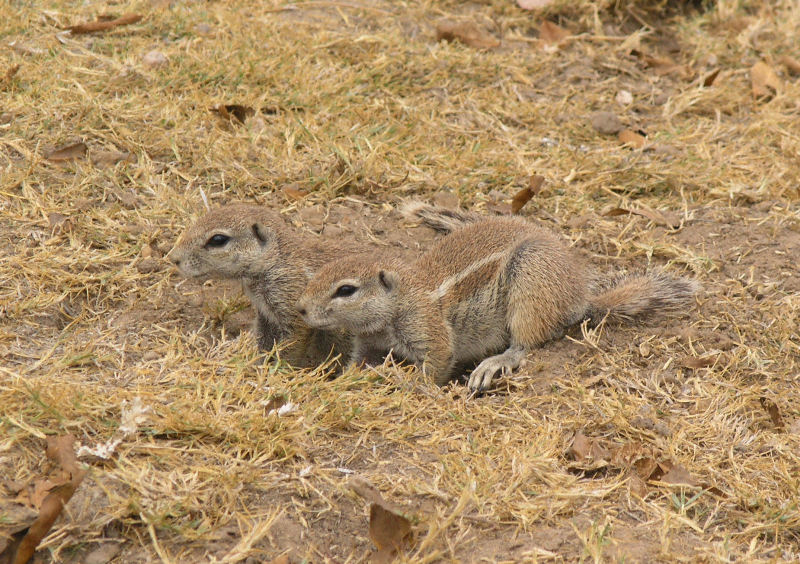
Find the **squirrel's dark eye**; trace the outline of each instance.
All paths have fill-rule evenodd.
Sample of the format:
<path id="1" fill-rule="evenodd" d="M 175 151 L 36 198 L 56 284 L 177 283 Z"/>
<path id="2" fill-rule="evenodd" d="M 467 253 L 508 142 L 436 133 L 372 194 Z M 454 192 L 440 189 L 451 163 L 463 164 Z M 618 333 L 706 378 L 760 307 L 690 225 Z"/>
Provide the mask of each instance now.
<path id="1" fill-rule="evenodd" d="M 351 296 L 356 292 L 358 288 L 352 285 L 340 285 L 336 290 L 333 297 L 347 297 Z"/>
<path id="2" fill-rule="evenodd" d="M 225 245 L 230 239 L 230 237 L 226 235 L 222 234 L 215 234 L 209 238 L 206 244 L 206 247 L 221 247 Z"/>

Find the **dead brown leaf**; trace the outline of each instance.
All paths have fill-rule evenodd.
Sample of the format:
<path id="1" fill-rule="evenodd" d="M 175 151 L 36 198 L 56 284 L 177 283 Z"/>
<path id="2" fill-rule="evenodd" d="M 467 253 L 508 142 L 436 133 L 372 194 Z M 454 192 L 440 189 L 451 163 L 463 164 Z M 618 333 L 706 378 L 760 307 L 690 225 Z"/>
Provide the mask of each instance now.
<path id="1" fill-rule="evenodd" d="M 582 468 L 598 469 L 608 465 L 610 457 L 610 452 L 597 439 L 590 439 L 581 431 L 577 431 L 573 439 L 573 442 L 567 454 L 571 456 L 576 462 L 580 463 Z M 591 463 L 586 466 L 586 462 Z"/>
<path id="2" fill-rule="evenodd" d="M 371 562 L 392 562 L 411 533 L 411 522 L 402 515 L 402 508 L 384 499 L 375 486 L 365 479 L 354 475 L 347 483 L 347 487 L 370 503 L 370 516 L 369 535 L 378 550 L 371 558 Z"/>
<path id="3" fill-rule="evenodd" d="M 48 437 L 47 442 L 46 456 L 51 460 L 57 463 L 59 467 L 58 476 L 63 482 L 50 489 L 40 505 L 38 517 L 30 526 L 17 547 L 15 553 L 9 561 L 15 564 L 24 564 L 30 560 L 38 545 L 50 529 L 60 514 L 66 502 L 70 499 L 85 476 L 86 470 L 79 467 L 74 449 L 75 437 L 70 435 L 55 437 Z"/>
<path id="4" fill-rule="evenodd" d="M 539 30 L 540 38 L 547 43 L 558 43 L 571 36 L 572 34 L 567 30 L 550 21 L 545 20 L 541 25 Z"/>
<path id="5" fill-rule="evenodd" d="M 516 194 L 512 200 L 511 205 L 511 213 L 514 214 L 518 213 L 527 202 L 533 197 L 533 193 L 530 188 L 525 187 Z"/>
<path id="6" fill-rule="evenodd" d="M 668 484 L 695 486 L 699 485 L 698 483 L 683 466 L 669 462 L 663 462 L 658 464 L 664 472 L 660 478 L 653 478 L 655 479 Z"/>
<path id="7" fill-rule="evenodd" d="M 641 443 L 635 442 L 629 442 L 613 449 L 612 448 L 610 460 L 613 464 L 622 467 L 631 467 L 633 463 L 645 456 L 645 448 Z"/>
<path id="8" fill-rule="evenodd" d="M 285 196 L 291 201 L 297 201 L 301 200 L 310 194 L 306 191 L 288 186 L 282 189 Z"/>
<path id="9" fill-rule="evenodd" d="M 0 562 L 4 562 L 3 556 L 6 554 L 13 554 L 22 538 L 25 532 L 36 519 L 38 514 L 31 508 L 15 503 L 2 503 L 0 506 L 0 513 L 3 517 L 0 523 Z"/>
<path id="10" fill-rule="evenodd" d="M 386 508 L 382 503 L 371 503 L 370 508 L 370 517 L 369 534 L 371 539 L 378 549 L 376 557 L 381 558 L 385 556 L 377 557 L 382 553 L 386 556 L 391 556 L 401 550 L 404 543 L 411 531 L 411 522 L 403 516 Z"/>
<path id="11" fill-rule="evenodd" d="M 532 175 L 529 179 L 529 185 L 518 192 L 511 201 L 511 213 L 514 214 L 518 213 L 531 198 L 540 192 L 545 181 L 544 177 L 537 175 Z"/>
<path id="12" fill-rule="evenodd" d="M 370 503 L 375 503 L 380 504 L 386 507 L 387 503 L 375 486 L 365 479 L 359 476 L 354 476 L 347 482 L 347 486 L 360 496 Z"/>
<path id="13" fill-rule="evenodd" d="M 651 449 L 638 442 L 629 442 L 612 450 L 611 455 L 611 463 L 615 466 L 626 469 L 629 476 L 628 486 L 631 493 L 639 497 L 645 497 L 647 493 L 647 482 L 658 467 L 658 464 Z"/>
<path id="14" fill-rule="evenodd" d="M 90 160 L 94 166 L 113 166 L 120 162 L 135 163 L 137 158 L 132 153 L 116 151 L 99 151 L 95 152 L 93 151 L 90 156 Z"/>
<path id="15" fill-rule="evenodd" d="M 647 483 L 653 481 L 679 485 L 699 486 L 715 495 L 726 497 L 725 493 L 717 487 L 699 483 L 683 466 L 676 464 L 669 460 L 658 461 L 658 456 L 654 449 L 638 442 L 632 442 L 626 443 L 609 451 L 598 445 L 595 440 L 589 439 L 580 432 L 576 434 L 571 450 L 574 454 L 586 457 L 591 456 L 594 450 L 599 447 L 597 454 L 605 457 L 610 465 L 627 471 L 629 492 L 643 498 L 647 493 Z"/>
<path id="16" fill-rule="evenodd" d="M 707 75 L 703 78 L 702 85 L 705 87 L 709 87 L 713 85 L 717 78 L 719 74 L 721 69 L 717 68 L 712 71 Z"/>
<path id="17" fill-rule="evenodd" d="M 762 407 L 768 414 L 773 424 L 778 431 L 782 432 L 786 432 L 786 427 L 779 409 L 776 403 L 767 397 L 762 396 L 759 400 Z"/>
<path id="18" fill-rule="evenodd" d="M 214 112 L 215 112 L 225 119 L 230 120 L 236 119 L 240 123 L 244 123 L 247 118 L 255 114 L 255 110 L 251 107 L 237 104 L 228 104 L 226 105 L 219 105 L 208 110 Z"/>
<path id="19" fill-rule="evenodd" d="M 120 26 L 129 25 L 138 22 L 144 17 L 138 14 L 127 14 L 115 19 L 109 19 L 106 17 L 102 17 L 95 21 L 66 27 L 74 34 L 82 34 L 106 31 L 113 29 Z"/>
<path id="20" fill-rule="evenodd" d="M 40 477 L 25 485 L 18 493 L 14 501 L 19 504 L 36 509 L 40 507 L 49 491 L 61 484 L 63 480 L 56 481 L 46 478 Z"/>
<path id="21" fill-rule="evenodd" d="M 623 144 L 631 146 L 638 149 L 644 147 L 646 143 L 646 139 L 644 136 L 629 129 L 625 129 L 619 132 L 618 137 L 619 141 Z"/>
<path id="22" fill-rule="evenodd" d="M 631 53 L 644 63 L 647 67 L 652 69 L 659 76 L 663 76 L 672 74 L 676 74 L 685 79 L 690 73 L 688 68 L 684 65 L 677 64 L 674 60 L 667 56 L 662 57 L 650 55 L 641 51 L 636 50 L 632 50 Z"/>
<path id="23" fill-rule="evenodd" d="M 84 472 L 80 467 L 78 463 L 74 448 L 74 444 L 76 440 L 74 436 L 70 434 L 54 437 L 48 437 L 45 455 L 51 460 L 55 462 L 68 473 L 73 474 Z"/>
<path id="24" fill-rule="evenodd" d="M 590 442 L 589 440 L 582 431 L 577 431 L 573 439 L 573 442 L 568 452 L 574 459 L 583 459 L 589 457 L 590 449 Z"/>
<path id="25" fill-rule="evenodd" d="M 0 81 L 0 87 L 4 88 L 11 83 L 12 80 L 22 66 L 19 64 L 15 64 L 10 66 L 3 77 Z"/>
<path id="26" fill-rule="evenodd" d="M 683 358 L 679 363 L 682 367 L 694 370 L 702 368 L 706 368 L 714 365 L 719 355 L 707 355 L 700 357 L 692 357 L 688 356 Z"/>
<path id="27" fill-rule="evenodd" d="M 632 471 L 640 478 L 646 482 L 646 481 L 654 479 L 654 475 L 662 476 L 663 474 L 657 461 L 651 457 L 642 457 L 634 462 L 631 467 Z"/>
<path id="28" fill-rule="evenodd" d="M 707 484 L 700 484 L 703 489 L 710 493 L 719 497 L 725 498 L 729 495 L 719 488 L 715 486 L 711 486 Z"/>
<path id="29" fill-rule="evenodd" d="M 778 60 L 779 63 L 785 66 L 790 73 L 795 75 L 800 74 L 800 61 L 797 60 L 787 55 L 782 55 Z"/>
<path id="30" fill-rule="evenodd" d="M 62 147 L 51 152 L 45 157 L 52 162 L 62 162 L 84 158 L 87 153 L 87 148 L 86 144 L 82 142 L 72 144 Z"/>
<path id="31" fill-rule="evenodd" d="M 630 473 L 628 480 L 628 485 L 630 493 L 636 495 L 637 497 L 644 498 L 647 493 L 647 485 L 645 481 L 638 475 L 634 473 Z"/>
<path id="32" fill-rule="evenodd" d="M 680 226 L 680 219 L 672 213 L 646 208 L 634 209 L 628 209 L 616 207 L 605 212 L 603 215 L 610 217 L 625 215 L 638 215 L 646 218 L 657 224 L 672 228 L 676 228 Z"/>
<path id="33" fill-rule="evenodd" d="M 750 70 L 752 90 L 753 95 L 756 99 L 764 97 L 771 97 L 781 89 L 781 82 L 774 69 L 763 61 L 758 61 Z"/>
<path id="34" fill-rule="evenodd" d="M 471 47 L 482 49 L 490 49 L 499 46 L 501 42 L 487 31 L 473 22 L 462 22 L 444 19 L 440 20 L 436 23 L 436 33 L 437 41 L 444 40 L 450 42 L 457 40 Z"/>

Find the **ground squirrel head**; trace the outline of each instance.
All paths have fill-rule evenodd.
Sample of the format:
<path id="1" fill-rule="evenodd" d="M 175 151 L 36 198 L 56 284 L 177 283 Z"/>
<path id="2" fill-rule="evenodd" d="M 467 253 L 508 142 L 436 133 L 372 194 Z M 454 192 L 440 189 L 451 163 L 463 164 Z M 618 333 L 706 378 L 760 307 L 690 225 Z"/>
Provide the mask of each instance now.
<path id="1" fill-rule="evenodd" d="M 257 275 L 269 267 L 269 260 L 278 260 L 278 237 L 282 230 L 284 221 L 279 215 L 259 206 L 247 204 L 232 204 L 212 210 L 185 231 L 167 257 L 176 265 L 184 276 L 202 280 L 244 278 Z"/>
<path id="2" fill-rule="evenodd" d="M 384 330 L 391 321 L 395 310 L 399 280 L 391 262 L 383 264 L 372 259 L 354 257 L 344 259 L 325 265 L 309 283 L 297 304 L 298 311 L 308 325 L 320 329 L 342 329 L 357 335 L 376 333 Z"/>

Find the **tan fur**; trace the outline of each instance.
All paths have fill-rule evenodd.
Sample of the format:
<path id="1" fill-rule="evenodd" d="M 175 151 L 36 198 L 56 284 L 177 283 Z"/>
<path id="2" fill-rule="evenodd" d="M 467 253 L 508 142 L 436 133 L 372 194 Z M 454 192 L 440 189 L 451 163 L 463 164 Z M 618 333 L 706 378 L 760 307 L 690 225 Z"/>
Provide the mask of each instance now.
<path id="1" fill-rule="evenodd" d="M 210 211 L 184 232 L 168 256 L 176 265 L 184 276 L 198 280 L 219 279 L 239 279 L 256 312 L 254 328 L 260 349 L 271 349 L 279 340 L 288 339 L 297 341 L 296 351 L 301 351 L 300 355 L 292 357 L 292 361 L 318 364 L 332 352 L 348 354 L 350 339 L 343 336 L 340 331 L 325 331 L 309 328 L 298 314 L 295 305 L 308 281 L 322 265 L 341 256 L 370 251 L 370 247 L 357 247 L 354 243 L 320 238 L 295 229 L 281 215 L 260 206 L 249 204 L 231 204 Z M 437 207 L 426 208 L 426 218 L 417 217 L 424 224 L 437 221 Z M 215 246 L 208 244 L 214 235 L 226 236 L 228 240 L 224 245 Z"/>
<path id="2" fill-rule="evenodd" d="M 590 318 L 597 322 L 608 314 L 612 318 L 639 317 L 688 305 L 698 287 L 695 282 L 659 274 L 626 277 L 602 292 L 592 293 L 594 275 L 559 237 L 522 219 L 497 217 L 471 223 L 441 239 L 414 263 L 383 262 L 355 257 L 324 266 L 307 287 L 297 306 L 311 327 L 344 328 L 356 336 L 351 363 L 361 362 L 359 355 L 372 348 L 390 351 L 422 367 L 439 384 L 447 383 L 459 365 L 481 361 L 470 377 L 469 387 L 477 391 L 485 389 L 497 373 L 506 373 L 518 367 L 527 351 L 563 334 L 565 328 Z M 343 285 L 358 288 L 351 296 L 337 298 L 336 293 Z"/>
<path id="3" fill-rule="evenodd" d="M 324 264 L 337 255 L 359 251 L 352 244 L 344 246 L 332 241 L 325 241 L 295 229 L 278 214 L 259 206 L 247 204 L 232 204 L 212 210 L 186 230 L 168 256 L 176 265 L 184 276 L 198 280 L 217 279 L 235 279 L 240 281 L 256 312 L 254 327 L 259 348 L 269 350 L 279 341 L 290 338 L 298 343 L 292 349 L 292 360 L 299 363 L 319 363 L 332 353 L 349 353 L 349 339 L 338 332 L 328 332 L 309 329 L 297 313 L 294 305 L 311 276 Z M 222 235 L 229 238 L 227 243 L 219 247 L 208 245 L 213 235 Z"/>

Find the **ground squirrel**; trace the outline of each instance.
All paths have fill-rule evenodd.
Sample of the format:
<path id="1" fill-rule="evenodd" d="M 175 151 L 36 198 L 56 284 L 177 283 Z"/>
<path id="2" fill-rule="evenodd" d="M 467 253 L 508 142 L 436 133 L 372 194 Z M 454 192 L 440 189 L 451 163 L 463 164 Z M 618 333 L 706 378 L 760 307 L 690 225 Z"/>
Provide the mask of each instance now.
<path id="1" fill-rule="evenodd" d="M 471 391 L 484 391 L 498 373 L 507 373 L 519 366 L 527 351 L 563 334 L 566 328 L 588 319 L 596 323 L 605 318 L 624 320 L 686 307 L 700 286 L 695 281 L 656 273 L 618 277 L 601 287 L 594 272 L 555 234 L 520 218 L 495 217 L 467 225 L 440 239 L 413 264 L 391 259 L 383 262 L 354 257 L 324 266 L 310 282 L 296 307 L 309 326 L 328 329 L 342 328 L 354 335 L 351 364 L 361 363 L 364 354 L 376 348 L 415 363 L 441 385 L 446 384 L 458 368 L 481 361 L 472 372 L 468 384 Z"/>
<path id="2" fill-rule="evenodd" d="M 296 229 L 281 215 L 261 206 L 250 204 L 230 204 L 210 211 L 184 232 L 168 256 L 184 276 L 202 281 L 210 279 L 235 279 L 240 281 L 256 312 L 254 328 L 259 349 L 270 350 L 278 340 L 291 339 L 297 341 L 303 351 L 303 362 L 312 365 L 325 359 L 331 352 L 344 353 L 349 350 L 350 339 L 338 332 L 322 331 L 310 328 L 302 320 L 296 309 L 295 304 L 309 280 L 322 265 L 339 257 L 361 252 L 375 252 L 373 248 L 313 236 Z M 429 206 L 419 213 L 408 211 L 406 216 L 440 231 L 446 231 L 445 223 L 458 227 L 454 219 L 447 219 L 444 208 Z"/>

